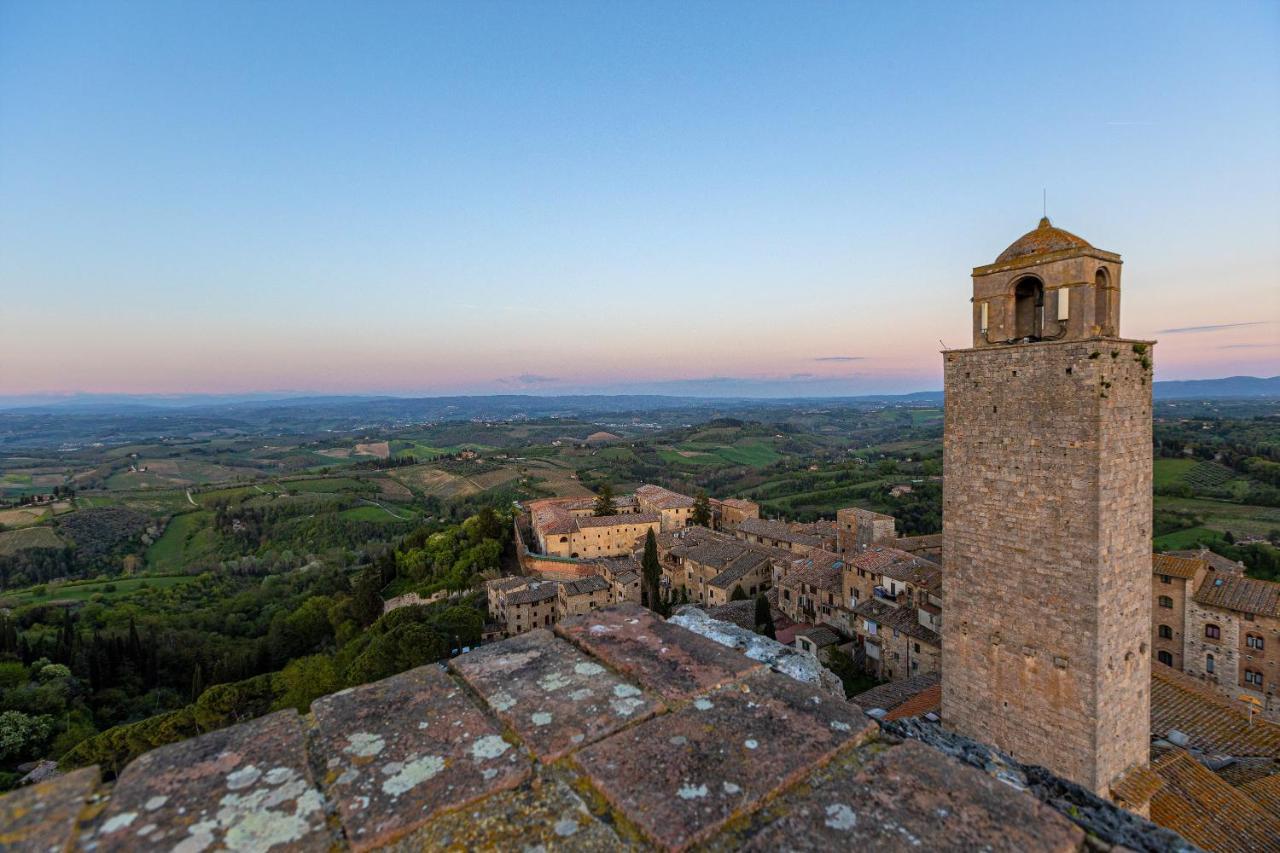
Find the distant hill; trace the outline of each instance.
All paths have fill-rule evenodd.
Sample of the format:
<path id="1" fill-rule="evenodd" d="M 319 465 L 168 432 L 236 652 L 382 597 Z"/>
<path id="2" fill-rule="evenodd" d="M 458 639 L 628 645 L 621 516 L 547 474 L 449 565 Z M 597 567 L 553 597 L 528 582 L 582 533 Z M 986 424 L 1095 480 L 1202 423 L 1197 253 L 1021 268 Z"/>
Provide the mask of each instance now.
<path id="1" fill-rule="evenodd" d="M 1280 398 L 1280 376 L 1265 378 L 1246 376 L 1235 376 L 1217 379 L 1157 381 L 1153 383 L 1153 394 L 1156 399 L 1212 399 L 1235 398 Z"/>

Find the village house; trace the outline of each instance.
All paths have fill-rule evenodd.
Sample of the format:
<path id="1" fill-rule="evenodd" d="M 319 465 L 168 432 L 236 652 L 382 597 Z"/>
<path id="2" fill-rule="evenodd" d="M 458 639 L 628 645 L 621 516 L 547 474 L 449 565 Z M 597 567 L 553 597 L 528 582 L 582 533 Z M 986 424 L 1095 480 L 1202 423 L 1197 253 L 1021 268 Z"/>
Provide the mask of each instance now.
<path id="1" fill-rule="evenodd" d="M 617 514 L 598 517 L 594 515 L 594 499 L 552 499 L 533 500 L 528 506 L 531 526 L 540 553 L 548 556 L 579 559 L 624 555 L 632 551 L 637 541 L 643 538 L 650 529 L 656 531 L 660 529 L 661 518 L 657 513 L 639 512 L 634 500 L 616 500 Z"/>
<path id="2" fill-rule="evenodd" d="M 671 594 L 708 607 L 724 604 L 731 600 L 735 589 L 740 587 L 745 595 L 752 597 L 768 589 L 791 555 L 783 550 L 739 541 L 725 533 L 699 527 L 691 527 L 681 530 L 664 532 L 657 537 L 658 553 L 663 572 L 663 585 Z"/>
<path id="3" fill-rule="evenodd" d="M 712 511 L 714 528 L 734 532 L 746 519 L 759 519 L 759 504 L 749 500 L 733 498 L 723 500 L 711 499 L 710 504 Z"/>
<path id="4" fill-rule="evenodd" d="M 612 590 L 610 582 L 600 575 L 591 575 L 584 578 L 558 583 L 558 591 L 556 621 L 573 616 L 585 614 L 613 603 L 611 599 Z"/>
<path id="5" fill-rule="evenodd" d="M 815 551 L 800 559 L 792 561 L 787 572 L 778 581 L 778 607 L 790 620 L 810 625 L 825 623 L 838 625 L 844 621 L 841 612 L 841 574 L 844 566 L 843 557 L 830 552 Z"/>
<path id="6" fill-rule="evenodd" d="M 668 531 L 686 527 L 691 524 L 695 499 L 656 485 L 642 485 L 636 489 L 634 497 L 640 511 L 644 513 L 659 516 L 661 520 L 661 531 Z"/>
<path id="7" fill-rule="evenodd" d="M 595 561 L 600 573 L 610 584 L 610 602 L 617 604 L 628 602 L 641 603 L 641 577 L 640 564 L 634 555 L 621 557 L 603 558 Z"/>
<path id="8" fill-rule="evenodd" d="M 544 581 L 523 577 L 505 577 L 487 582 L 486 589 L 490 619 L 497 625 L 502 637 L 511 637 L 540 627 L 549 627 L 558 621 L 558 582 Z"/>
<path id="9" fill-rule="evenodd" d="M 824 540 L 822 536 L 796 529 L 782 520 L 744 519 L 734 531 L 735 536 L 747 542 L 790 551 L 794 553 L 805 554 L 817 550 L 823 550 Z"/>
<path id="10" fill-rule="evenodd" d="M 836 516 L 837 541 L 835 550 L 843 554 L 855 553 L 872 545 L 890 542 L 896 538 L 894 517 L 858 507 L 838 509 Z"/>

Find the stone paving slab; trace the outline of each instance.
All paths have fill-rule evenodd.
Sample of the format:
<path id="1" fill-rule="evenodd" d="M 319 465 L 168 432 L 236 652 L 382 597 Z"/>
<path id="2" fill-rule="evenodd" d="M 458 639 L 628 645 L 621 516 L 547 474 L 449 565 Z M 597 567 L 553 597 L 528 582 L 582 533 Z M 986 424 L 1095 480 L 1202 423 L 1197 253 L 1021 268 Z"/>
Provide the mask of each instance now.
<path id="1" fill-rule="evenodd" d="M 382 849 L 381 853 L 416 853 L 441 850 L 465 852 L 476 851 L 598 851 L 606 853 L 627 849 L 644 849 L 638 842 L 624 840 L 607 824 L 588 811 L 582 799 L 563 781 L 542 776 L 511 790 L 495 794 L 472 806 L 439 816 L 411 834 Z"/>
<path id="2" fill-rule="evenodd" d="M 95 766 L 82 769 L 22 788 L 0 798 L 0 851 L 18 850 L 47 851 L 68 849 L 77 832 L 77 821 L 89 798 L 95 792 L 99 779 L 99 769 Z"/>
<path id="3" fill-rule="evenodd" d="M 384 680 L 319 699 L 311 706 L 318 728 L 313 741 L 317 764 L 325 769 L 325 788 L 335 805 L 352 849 L 365 850 L 392 841 L 443 811 L 458 808 L 494 792 L 514 787 L 530 776 L 530 764 L 521 751 L 503 738 L 497 727 L 466 694 L 464 688 L 433 664 Z"/>
<path id="4" fill-rule="evenodd" d="M 826 851 L 845 849 L 864 851 L 961 851 L 984 850 L 996 853 L 1021 853 L 1025 851 L 1077 851 L 1084 842 L 1084 833 L 1067 819 L 1042 803 L 971 767 L 945 757 L 917 741 L 907 741 L 875 755 L 860 772 L 847 772 L 837 764 L 817 771 L 804 783 L 765 809 L 783 815 L 754 836 L 744 849 L 749 851 L 798 850 Z"/>
<path id="5" fill-rule="evenodd" d="M 567 642 L 541 629 L 514 638 L 501 645 L 483 648 L 452 660 L 451 666 L 520 737 L 543 762 L 555 761 L 577 747 L 597 740 L 629 724 L 644 719 L 666 708 L 661 701 L 606 668 Z"/>
<path id="6" fill-rule="evenodd" d="M 655 616 L 652 611 L 634 604 L 623 604 L 562 621 L 555 628 L 556 632 L 619 671 L 635 679 L 644 687 L 657 692 L 667 699 L 682 699 L 736 679 L 763 666 L 733 650 Z"/>
<path id="7" fill-rule="evenodd" d="M 334 840 L 325 823 L 324 803 L 309 770 L 301 719 L 291 709 L 150 751 L 137 759 L 122 771 L 107 807 L 98 818 L 94 845 L 98 850 L 181 849 L 200 850 L 219 847 L 281 851 L 327 850 Z"/>
<path id="8" fill-rule="evenodd" d="M 839 748 L 860 742 L 878 729 L 855 706 L 769 671 L 701 695 L 683 708 L 628 729 L 576 753 L 574 759 L 604 796 L 661 847 L 678 850 L 709 837 L 729 820 L 757 808 L 761 802 L 834 754 Z"/>

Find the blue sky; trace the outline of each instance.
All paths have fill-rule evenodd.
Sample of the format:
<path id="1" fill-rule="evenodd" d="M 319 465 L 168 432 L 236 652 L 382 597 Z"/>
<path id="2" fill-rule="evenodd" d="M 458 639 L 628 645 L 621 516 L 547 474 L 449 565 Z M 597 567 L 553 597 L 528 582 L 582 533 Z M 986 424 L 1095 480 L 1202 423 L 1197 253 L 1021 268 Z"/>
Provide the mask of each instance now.
<path id="1" fill-rule="evenodd" d="M 970 268 L 989 261 L 1040 217 L 1042 188 L 1055 223 L 1125 257 L 1123 333 L 1161 339 L 1155 358 L 1160 379 L 1280 372 L 1280 3 L 1174 4 L 432 4 L 1 2 L 0 16 L 0 393 L 270 391 L 425 393 L 723 388 L 725 393 L 912 391 L 940 386 L 939 343 L 966 343 Z"/>

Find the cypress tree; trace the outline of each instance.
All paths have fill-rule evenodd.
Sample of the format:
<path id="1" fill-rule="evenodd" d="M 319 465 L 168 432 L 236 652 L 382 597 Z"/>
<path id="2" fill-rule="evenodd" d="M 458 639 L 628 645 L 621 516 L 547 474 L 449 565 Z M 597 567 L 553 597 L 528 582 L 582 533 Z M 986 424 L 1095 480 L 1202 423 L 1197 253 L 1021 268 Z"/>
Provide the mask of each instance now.
<path id="1" fill-rule="evenodd" d="M 755 618 L 756 632 L 772 639 L 776 639 L 776 633 L 771 611 L 766 595 L 762 593 L 757 596 Z"/>
<path id="2" fill-rule="evenodd" d="M 645 603 L 653 610 L 659 611 L 661 607 L 659 592 L 661 576 L 661 569 L 657 552 L 656 537 L 651 527 L 646 534 L 642 563 L 642 585 L 644 592 Z"/>

